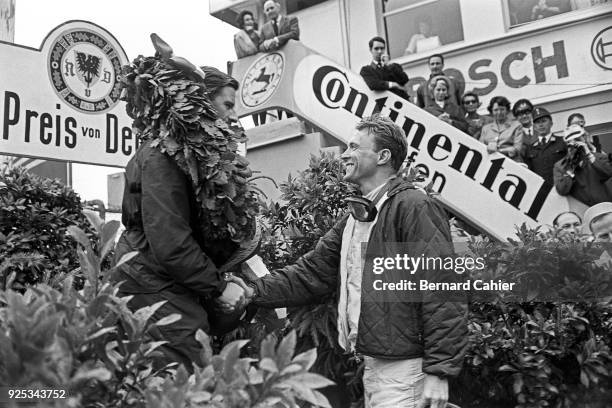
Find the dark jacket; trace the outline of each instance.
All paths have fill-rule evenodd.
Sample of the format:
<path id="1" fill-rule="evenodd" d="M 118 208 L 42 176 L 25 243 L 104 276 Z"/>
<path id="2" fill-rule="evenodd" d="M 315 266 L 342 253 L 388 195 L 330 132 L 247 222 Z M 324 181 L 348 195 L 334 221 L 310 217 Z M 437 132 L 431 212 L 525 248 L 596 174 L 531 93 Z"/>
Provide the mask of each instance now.
<path id="1" fill-rule="evenodd" d="M 372 283 L 381 276 L 372 274 L 371 263 L 366 257 L 361 290 L 361 308 L 356 347 L 357 352 L 373 357 L 385 359 L 403 359 L 423 357 L 423 372 L 439 376 L 455 376 L 460 372 L 467 343 L 467 310 L 464 293 L 459 292 L 457 301 L 449 301 L 448 292 L 443 300 L 434 298 L 431 292 L 418 292 L 411 301 L 401 301 L 393 291 L 374 291 Z M 453 252 L 448 221 L 445 213 L 437 201 L 429 197 L 408 183 L 398 179 L 391 187 L 388 200 L 382 205 L 377 223 L 373 226 L 367 248 L 368 253 L 381 246 L 385 257 L 395 257 L 398 249 L 389 247 L 386 243 L 399 242 L 411 254 L 430 256 L 445 256 Z M 265 277 L 255 281 L 256 293 L 255 304 L 266 307 L 297 306 L 323 302 L 339 290 L 339 271 L 342 234 L 347 220 L 348 214 L 319 240 L 314 250 L 300 258 L 295 264 L 276 271 Z M 432 271 L 421 271 L 422 275 L 417 277 L 433 282 L 442 281 L 443 277 Z M 409 272 L 403 271 L 403 278 L 416 280 Z M 453 280 L 459 276 L 453 272 L 443 272 Z"/>
<path id="2" fill-rule="evenodd" d="M 553 170 L 555 163 L 562 159 L 567 154 L 567 146 L 563 138 L 564 137 L 555 137 L 554 134 L 544 146 L 538 141 L 532 144 L 526 146 L 523 156 L 523 160 L 527 165 L 529 169 L 539 175 L 548 183 L 554 185 Z"/>
<path id="3" fill-rule="evenodd" d="M 587 205 L 590 206 L 603 202 L 612 201 L 612 164 L 609 155 L 601 153 L 594 153 L 595 157 L 595 162 L 591 163 L 585 158 L 582 166 L 575 169 L 573 178 L 568 172 L 569 169 L 564 165 L 563 160 L 558 161 L 554 167 L 554 184 L 557 191 L 560 195 L 570 195 Z"/>
<path id="4" fill-rule="evenodd" d="M 283 46 L 291 39 L 299 41 L 300 37 L 299 21 L 297 17 L 288 15 L 282 15 L 280 23 L 278 27 L 278 35 L 275 33 L 272 21 L 268 21 L 262 26 L 261 35 L 261 42 L 271 39 L 277 37 L 279 42 L 278 47 L 279 48 Z M 260 44 L 260 50 L 265 51 L 261 47 L 261 43 Z"/>
<path id="5" fill-rule="evenodd" d="M 124 193 L 122 207 L 122 221 L 126 229 L 123 233 L 117 245 L 116 259 L 131 251 L 138 251 L 139 255 L 129 261 L 129 268 L 122 268 L 140 287 L 131 289 L 122 285 L 122 290 L 129 292 L 154 292 L 175 285 L 188 290 L 197 296 L 218 295 L 223 291 L 225 284 L 217 268 L 225 262 L 236 246 L 230 242 L 208 242 L 200 231 L 199 225 L 198 208 L 191 182 L 173 159 L 160 152 L 159 148 L 151 147 L 149 142 L 144 142 L 126 167 Z"/>
<path id="6" fill-rule="evenodd" d="M 388 90 L 401 97 L 409 101 L 409 96 L 405 90 L 391 89 L 389 87 L 389 82 L 396 82 L 403 86 L 408 82 L 409 78 L 400 65 L 393 63 L 385 65 L 379 68 L 372 63 L 361 68 L 360 73 L 370 90 L 381 91 Z"/>
<path id="7" fill-rule="evenodd" d="M 443 109 L 432 100 L 430 104 L 425 107 L 425 111 L 437 117 L 444 113 L 448 113 L 450 117 L 452 126 L 466 133 L 468 132 L 468 124 L 465 118 L 465 114 L 462 108 L 451 102 L 446 100 Z"/>

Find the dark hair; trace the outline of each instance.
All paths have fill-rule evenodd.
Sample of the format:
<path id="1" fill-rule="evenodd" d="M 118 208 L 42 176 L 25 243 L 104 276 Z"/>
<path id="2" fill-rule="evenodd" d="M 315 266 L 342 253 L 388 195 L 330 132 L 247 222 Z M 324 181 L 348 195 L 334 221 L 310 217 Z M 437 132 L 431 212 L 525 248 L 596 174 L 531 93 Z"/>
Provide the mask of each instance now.
<path id="1" fill-rule="evenodd" d="M 529 106 L 529 110 L 532 111 L 534 110 L 534 107 L 532 103 L 527 99 L 523 98 L 524 99 L 520 99 L 515 102 L 512 108 L 512 112 L 515 117 L 517 116 L 517 112 L 519 107 L 526 104 Z"/>
<path id="2" fill-rule="evenodd" d="M 576 212 L 572 211 L 565 211 L 560 213 L 554 218 L 553 222 L 553 226 L 558 227 L 558 220 L 562 215 L 567 214 L 572 214 L 576 216 L 579 220 L 582 225 L 583 220 Z"/>
<path id="3" fill-rule="evenodd" d="M 374 136 L 374 143 L 377 150 L 388 149 L 391 153 L 391 163 L 392 167 L 396 172 L 400 169 L 407 155 L 407 142 L 405 134 L 403 130 L 389 118 L 378 114 L 372 116 L 363 118 L 356 126 L 356 130 L 360 130 L 367 129 L 369 133 Z"/>
<path id="4" fill-rule="evenodd" d="M 428 63 L 429 64 L 432 58 L 433 58 L 437 57 L 441 59 L 442 64 L 444 64 L 444 58 L 442 54 L 434 54 L 430 56 L 427 61 Z"/>
<path id="5" fill-rule="evenodd" d="M 372 49 L 374 42 L 380 42 L 384 44 L 382 45 L 386 45 L 386 41 L 381 37 L 379 36 L 375 36 L 370 40 L 368 44 L 369 44 L 369 49 Z"/>
<path id="6" fill-rule="evenodd" d="M 253 19 L 254 20 L 254 13 L 249 10 L 244 10 L 239 13 L 239 14 L 236 19 L 237 24 L 240 29 L 244 29 L 244 18 L 246 15 L 250 15 Z M 257 22 L 254 21 L 254 29 L 257 30 L 258 27 Z"/>
<path id="7" fill-rule="evenodd" d="M 567 126 L 570 126 L 571 123 L 574 118 L 578 117 L 585 121 L 585 116 L 580 113 L 574 112 L 576 113 L 572 113 L 568 118 L 567 122 Z"/>
<path id="8" fill-rule="evenodd" d="M 481 102 L 480 101 L 478 96 L 475 92 L 471 91 L 464 93 L 462 97 L 461 98 L 461 103 L 463 103 L 465 98 L 470 96 L 475 98 L 477 103 Z"/>
<path id="9" fill-rule="evenodd" d="M 510 102 L 506 97 L 502 96 L 496 96 L 492 98 L 491 99 L 487 108 L 487 109 L 491 115 L 492 113 L 493 107 L 497 102 L 497 104 L 505 107 L 509 112 L 511 103 Z"/>
<path id="10" fill-rule="evenodd" d="M 216 68 L 208 66 L 200 66 L 201 70 L 204 72 L 205 76 L 203 82 L 207 89 L 207 93 L 212 100 L 223 88 L 228 86 L 236 90 L 239 88 L 239 84 L 237 80 L 226 74 L 222 72 Z"/>

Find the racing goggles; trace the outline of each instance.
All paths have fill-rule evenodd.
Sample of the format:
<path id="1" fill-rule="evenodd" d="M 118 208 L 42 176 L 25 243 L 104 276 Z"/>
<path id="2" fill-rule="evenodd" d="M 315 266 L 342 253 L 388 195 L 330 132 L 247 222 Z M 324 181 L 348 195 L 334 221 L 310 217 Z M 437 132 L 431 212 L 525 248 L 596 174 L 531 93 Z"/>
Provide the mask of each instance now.
<path id="1" fill-rule="evenodd" d="M 372 201 L 362 196 L 350 196 L 344 199 L 344 200 L 348 207 L 348 209 L 353 218 L 361 222 L 371 222 L 376 218 L 377 212 L 376 204 Z"/>

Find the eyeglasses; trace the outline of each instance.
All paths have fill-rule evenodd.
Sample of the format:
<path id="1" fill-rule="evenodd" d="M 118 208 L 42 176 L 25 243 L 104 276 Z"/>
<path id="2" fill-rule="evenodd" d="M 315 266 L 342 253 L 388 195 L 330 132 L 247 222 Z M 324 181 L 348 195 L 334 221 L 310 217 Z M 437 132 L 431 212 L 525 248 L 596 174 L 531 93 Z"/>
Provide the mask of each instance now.
<path id="1" fill-rule="evenodd" d="M 475 100 L 464 100 L 463 103 L 465 105 L 472 104 L 476 104 L 479 102 Z"/>

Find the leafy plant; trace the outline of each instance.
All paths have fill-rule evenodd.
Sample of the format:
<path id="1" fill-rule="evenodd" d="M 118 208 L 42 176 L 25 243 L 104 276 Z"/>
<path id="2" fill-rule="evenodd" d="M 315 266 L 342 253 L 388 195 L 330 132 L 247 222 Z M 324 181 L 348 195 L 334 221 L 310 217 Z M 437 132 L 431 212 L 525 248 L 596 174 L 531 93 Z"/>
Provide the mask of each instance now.
<path id="1" fill-rule="evenodd" d="M 67 234 L 68 227 L 72 225 L 79 226 L 90 239 L 94 235 L 82 212 L 82 206 L 78 195 L 69 188 L 64 186 L 60 182 L 39 177 L 28 172 L 23 168 L 10 165 L 0 167 L 0 288 L 10 287 L 24 291 L 27 285 L 43 282 L 54 284 L 78 267 L 78 259 L 75 250 L 76 244 Z M 14 277 L 9 286 L 7 279 L 14 272 Z"/>

